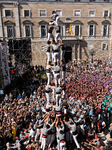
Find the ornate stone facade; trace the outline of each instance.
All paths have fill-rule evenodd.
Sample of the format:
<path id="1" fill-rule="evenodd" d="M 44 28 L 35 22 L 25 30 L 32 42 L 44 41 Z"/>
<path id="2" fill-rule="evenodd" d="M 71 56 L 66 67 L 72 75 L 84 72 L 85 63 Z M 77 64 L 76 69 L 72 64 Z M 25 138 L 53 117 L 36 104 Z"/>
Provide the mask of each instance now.
<path id="1" fill-rule="evenodd" d="M 8 41 L 9 38 L 25 38 L 23 37 L 31 38 L 32 44 L 32 61 L 34 65 L 45 65 L 46 61 L 46 53 L 42 51 L 42 46 L 46 46 L 47 38 L 48 24 L 51 16 L 51 12 L 55 9 L 60 16 L 60 23 L 59 23 L 61 30 L 62 37 L 65 44 L 67 50 L 66 55 L 66 62 L 69 59 L 73 61 L 75 59 L 91 59 L 91 54 L 94 49 L 94 59 L 101 58 L 108 58 L 112 57 L 112 20 L 111 16 L 112 12 L 112 0 L 105 2 L 105 4 L 103 0 L 97 0 L 93 3 L 88 0 L 77 2 L 73 0 L 67 1 L 44 0 L 40 1 L 41 0 L 25 0 L 15 1 L 10 1 L 1 1 L 0 10 L 0 37 L 1 39 L 5 37 Z M 71 36 L 70 30 L 70 25 L 74 34 Z M 12 32 L 12 37 L 7 37 L 10 36 L 8 31 Z M 11 28 L 11 27 L 13 27 L 13 32 Z M 9 11 L 6 10 L 11 10 Z"/>

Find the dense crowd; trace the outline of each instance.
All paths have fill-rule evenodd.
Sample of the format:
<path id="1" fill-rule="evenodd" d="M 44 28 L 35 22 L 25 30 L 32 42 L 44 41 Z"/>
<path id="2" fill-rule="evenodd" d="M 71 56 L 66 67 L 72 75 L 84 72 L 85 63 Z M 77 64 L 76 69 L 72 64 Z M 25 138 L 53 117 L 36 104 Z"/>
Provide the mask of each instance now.
<path id="1" fill-rule="evenodd" d="M 105 149 L 109 147 L 107 142 L 106 135 L 110 130 L 110 136 L 112 139 L 112 101 L 111 88 L 112 84 L 111 71 L 111 60 L 103 60 L 101 61 L 94 61 L 94 63 L 81 61 L 73 63 L 69 62 L 66 66 L 70 68 L 70 72 L 66 72 L 66 100 L 62 96 L 61 105 L 61 110 L 62 112 L 61 117 L 55 117 L 56 113 L 54 108 L 56 103 L 54 98 L 53 100 L 53 91 L 50 92 L 51 99 L 50 100 L 50 108 L 47 104 L 46 96 L 45 94 L 46 82 L 40 84 L 40 85 L 37 89 L 35 86 L 29 98 L 23 93 L 14 98 L 12 94 L 6 95 L 0 106 L 0 146 L 3 150 L 3 146 L 8 149 L 33 149 L 37 150 L 40 149 L 42 140 L 41 134 L 44 123 L 49 122 L 54 128 L 48 133 L 46 141 L 46 149 L 58 149 L 58 144 L 59 140 L 56 138 L 58 130 L 56 129 L 60 128 L 63 129 L 65 137 L 66 144 L 66 148 L 71 149 L 81 148 L 82 149 Z M 71 136 L 71 127 L 76 123 L 77 133 L 77 143 L 73 142 L 73 136 Z M 51 109 L 49 114 L 46 117 L 47 109 Z M 51 129 L 46 124 L 46 128 Z"/>

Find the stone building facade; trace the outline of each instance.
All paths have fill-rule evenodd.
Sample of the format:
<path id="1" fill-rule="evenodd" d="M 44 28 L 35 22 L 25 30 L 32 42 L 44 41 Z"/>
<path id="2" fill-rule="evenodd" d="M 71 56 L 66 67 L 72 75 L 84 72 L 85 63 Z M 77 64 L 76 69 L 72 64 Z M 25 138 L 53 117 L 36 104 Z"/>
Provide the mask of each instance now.
<path id="1" fill-rule="evenodd" d="M 91 59 L 92 55 L 94 55 L 94 59 L 101 58 L 111 58 L 112 56 L 112 0 L 9 0 L 2 0 L 0 7 L 0 39 L 6 38 L 6 40 L 12 39 L 27 38 L 31 38 L 32 56 L 32 61 L 33 65 L 45 65 L 46 59 L 46 55 L 45 51 L 42 51 L 43 47 L 46 46 L 47 38 L 48 25 L 51 18 L 51 14 L 54 9 L 60 16 L 60 20 L 59 24 L 61 31 L 63 42 L 66 47 L 66 53 L 65 55 L 66 61 L 70 60 L 75 61 L 73 60 L 87 59 Z M 73 34 L 71 36 L 70 30 L 70 26 L 72 28 Z"/>

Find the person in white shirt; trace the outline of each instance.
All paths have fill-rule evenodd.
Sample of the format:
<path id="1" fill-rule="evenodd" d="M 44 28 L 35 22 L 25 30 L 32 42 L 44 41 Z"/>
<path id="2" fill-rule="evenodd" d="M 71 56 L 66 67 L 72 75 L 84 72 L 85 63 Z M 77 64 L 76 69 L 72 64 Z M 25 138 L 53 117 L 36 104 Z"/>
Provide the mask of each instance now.
<path id="1" fill-rule="evenodd" d="M 56 14 L 56 11 L 52 11 L 52 13 L 51 20 L 52 18 L 53 22 L 49 24 L 53 24 L 57 26 L 58 27 L 59 20 L 60 18 L 58 14 Z"/>

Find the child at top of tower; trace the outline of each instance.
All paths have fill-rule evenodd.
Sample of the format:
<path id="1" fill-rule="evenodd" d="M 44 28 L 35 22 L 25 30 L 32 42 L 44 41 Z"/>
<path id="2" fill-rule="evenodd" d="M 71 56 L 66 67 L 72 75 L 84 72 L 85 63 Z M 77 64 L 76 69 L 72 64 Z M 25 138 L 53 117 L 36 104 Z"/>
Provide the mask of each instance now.
<path id="1" fill-rule="evenodd" d="M 57 15 L 56 11 L 52 11 L 52 14 L 51 19 L 53 20 L 53 23 L 50 23 L 53 24 L 54 23 L 54 26 L 55 24 L 58 28 L 58 23 L 60 18 L 58 14 Z"/>

